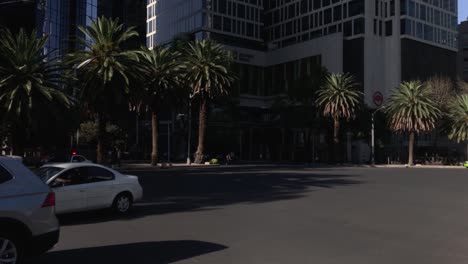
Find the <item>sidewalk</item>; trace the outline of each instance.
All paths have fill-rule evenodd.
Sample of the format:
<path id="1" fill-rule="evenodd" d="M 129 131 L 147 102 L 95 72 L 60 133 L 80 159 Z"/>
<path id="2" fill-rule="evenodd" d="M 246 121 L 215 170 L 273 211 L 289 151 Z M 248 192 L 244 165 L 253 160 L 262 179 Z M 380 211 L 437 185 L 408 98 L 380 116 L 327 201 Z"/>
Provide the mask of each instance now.
<path id="1" fill-rule="evenodd" d="M 434 165 L 417 165 L 409 167 L 403 164 L 379 165 L 372 166 L 365 164 L 345 164 L 341 165 L 319 164 L 312 165 L 298 164 L 278 164 L 270 163 L 272 164 L 264 163 L 260 164 L 256 163 L 248 164 L 250 163 L 240 163 L 236 164 L 232 164 L 227 166 L 230 167 L 279 167 L 283 166 L 287 167 L 310 168 L 310 169 L 317 168 L 317 169 L 322 168 L 398 168 L 421 169 L 467 169 L 462 166 Z M 119 167 L 115 167 L 115 169 L 124 170 L 142 170 L 159 169 L 182 168 L 214 168 L 224 166 L 224 164 L 197 164 L 193 163 L 189 165 L 185 163 L 169 163 L 171 164 L 164 163 L 160 164 L 156 167 L 152 166 L 148 163 L 124 163 Z"/>
<path id="2" fill-rule="evenodd" d="M 410 167 L 406 165 L 375 165 L 373 167 L 378 168 L 398 168 L 425 169 L 467 169 L 463 166 L 445 165 L 415 165 Z M 368 167 L 372 167 L 372 166 L 368 165 Z"/>
<path id="3" fill-rule="evenodd" d="M 172 163 L 168 164 L 166 163 L 158 164 L 158 166 L 152 166 L 151 164 L 147 163 L 126 163 L 128 164 L 123 164 L 119 167 L 115 167 L 116 169 L 127 170 L 139 170 L 156 169 L 160 169 L 181 168 L 202 167 L 216 167 L 220 165 L 214 165 L 210 164 L 210 165 L 201 164 L 197 164 L 193 163 L 189 165 L 185 163 Z"/>

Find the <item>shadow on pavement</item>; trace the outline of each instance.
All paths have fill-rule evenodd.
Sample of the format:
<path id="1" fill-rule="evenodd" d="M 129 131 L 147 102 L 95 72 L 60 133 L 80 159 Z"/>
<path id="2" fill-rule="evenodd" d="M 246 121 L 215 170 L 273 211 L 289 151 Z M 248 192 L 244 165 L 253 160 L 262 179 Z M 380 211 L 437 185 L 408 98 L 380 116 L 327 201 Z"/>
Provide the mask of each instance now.
<path id="1" fill-rule="evenodd" d="M 153 215 L 182 212 L 190 212 L 204 210 L 214 210 L 224 206 L 241 203 L 260 203 L 299 198 L 303 196 L 313 188 L 332 188 L 363 183 L 354 179 L 355 175 L 340 174 L 335 171 L 327 172 L 293 168 L 264 167 L 258 168 L 224 168 L 215 169 L 195 169 L 171 171 L 167 170 L 134 172 L 130 173 L 138 175 L 144 190 L 144 200 L 136 205 L 128 216 L 121 218 L 117 218 L 107 211 L 103 211 L 66 215 L 59 218 L 62 225 L 88 224 L 108 221 L 133 219 Z"/>
<path id="2" fill-rule="evenodd" d="M 29 264 L 80 264 L 84 263 L 91 264 L 101 264 L 105 263 L 120 264 L 136 263 L 141 264 L 156 264 L 171 263 L 182 260 L 226 249 L 227 247 L 223 245 L 199 241 L 164 241 L 160 242 L 155 242 L 139 243 L 119 245 L 80 249 L 51 252 L 37 259 L 30 260 Z"/>

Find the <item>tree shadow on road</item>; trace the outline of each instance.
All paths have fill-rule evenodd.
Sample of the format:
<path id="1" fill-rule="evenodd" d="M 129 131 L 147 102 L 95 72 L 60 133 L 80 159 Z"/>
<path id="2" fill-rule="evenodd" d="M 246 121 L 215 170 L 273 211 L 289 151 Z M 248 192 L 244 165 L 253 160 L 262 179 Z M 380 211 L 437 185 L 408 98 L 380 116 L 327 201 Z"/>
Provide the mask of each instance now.
<path id="1" fill-rule="evenodd" d="M 101 264 L 105 263 L 120 264 L 136 263 L 141 264 L 156 264 L 171 263 L 226 249 L 228 247 L 218 244 L 199 241 L 185 240 L 187 241 L 172 241 L 152 242 L 117 245 L 80 249 L 51 252 L 37 259 L 30 260 L 29 264 L 80 264 L 84 263 L 91 264 Z"/>
<path id="2" fill-rule="evenodd" d="M 154 171 L 138 172 L 139 179 L 144 189 L 144 200 L 136 205 L 130 215 L 119 220 L 133 219 L 146 216 L 182 212 L 187 212 L 216 209 L 224 206 L 241 203 L 260 203 L 299 198 L 318 188 L 332 188 L 363 183 L 355 179 L 353 175 L 340 174 L 336 172 L 319 172 L 306 169 L 283 169 L 275 167 L 269 168 L 263 167 L 259 168 L 231 168 L 167 171 Z M 117 220 L 112 214 L 103 211 L 61 216 L 60 221 L 62 225 L 68 225 L 85 224 Z"/>

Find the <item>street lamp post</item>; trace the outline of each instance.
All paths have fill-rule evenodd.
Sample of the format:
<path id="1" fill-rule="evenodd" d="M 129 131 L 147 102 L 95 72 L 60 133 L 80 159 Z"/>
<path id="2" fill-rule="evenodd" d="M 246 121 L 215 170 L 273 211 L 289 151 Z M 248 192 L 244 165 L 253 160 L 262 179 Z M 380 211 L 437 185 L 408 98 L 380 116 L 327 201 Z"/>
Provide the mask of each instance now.
<path id="1" fill-rule="evenodd" d="M 187 165 L 191 165 L 191 143 L 192 121 L 192 97 L 190 94 L 189 98 L 188 109 L 188 131 L 187 150 Z"/>
<path id="2" fill-rule="evenodd" d="M 371 116 L 371 165 L 374 166 L 375 164 L 375 121 L 375 114 L 379 111 L 385 109 L 385 108 L 386 107 L 382 106 L 373 111 L 372 115 Z"/>

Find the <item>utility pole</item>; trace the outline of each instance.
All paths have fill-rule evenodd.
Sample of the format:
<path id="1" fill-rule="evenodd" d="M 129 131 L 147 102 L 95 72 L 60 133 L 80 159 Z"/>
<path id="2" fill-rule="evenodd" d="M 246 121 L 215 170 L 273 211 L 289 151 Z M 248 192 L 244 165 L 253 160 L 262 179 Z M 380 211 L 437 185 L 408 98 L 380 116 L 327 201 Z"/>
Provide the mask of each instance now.
<path id="1" fill-rule="evenodd" d="M 376 112 L 374 112 L 372 113 L 371 122 L 371 165 L 374 166 L 375 164 L 375 140 L 374 123 L 374 117 Z"/>

